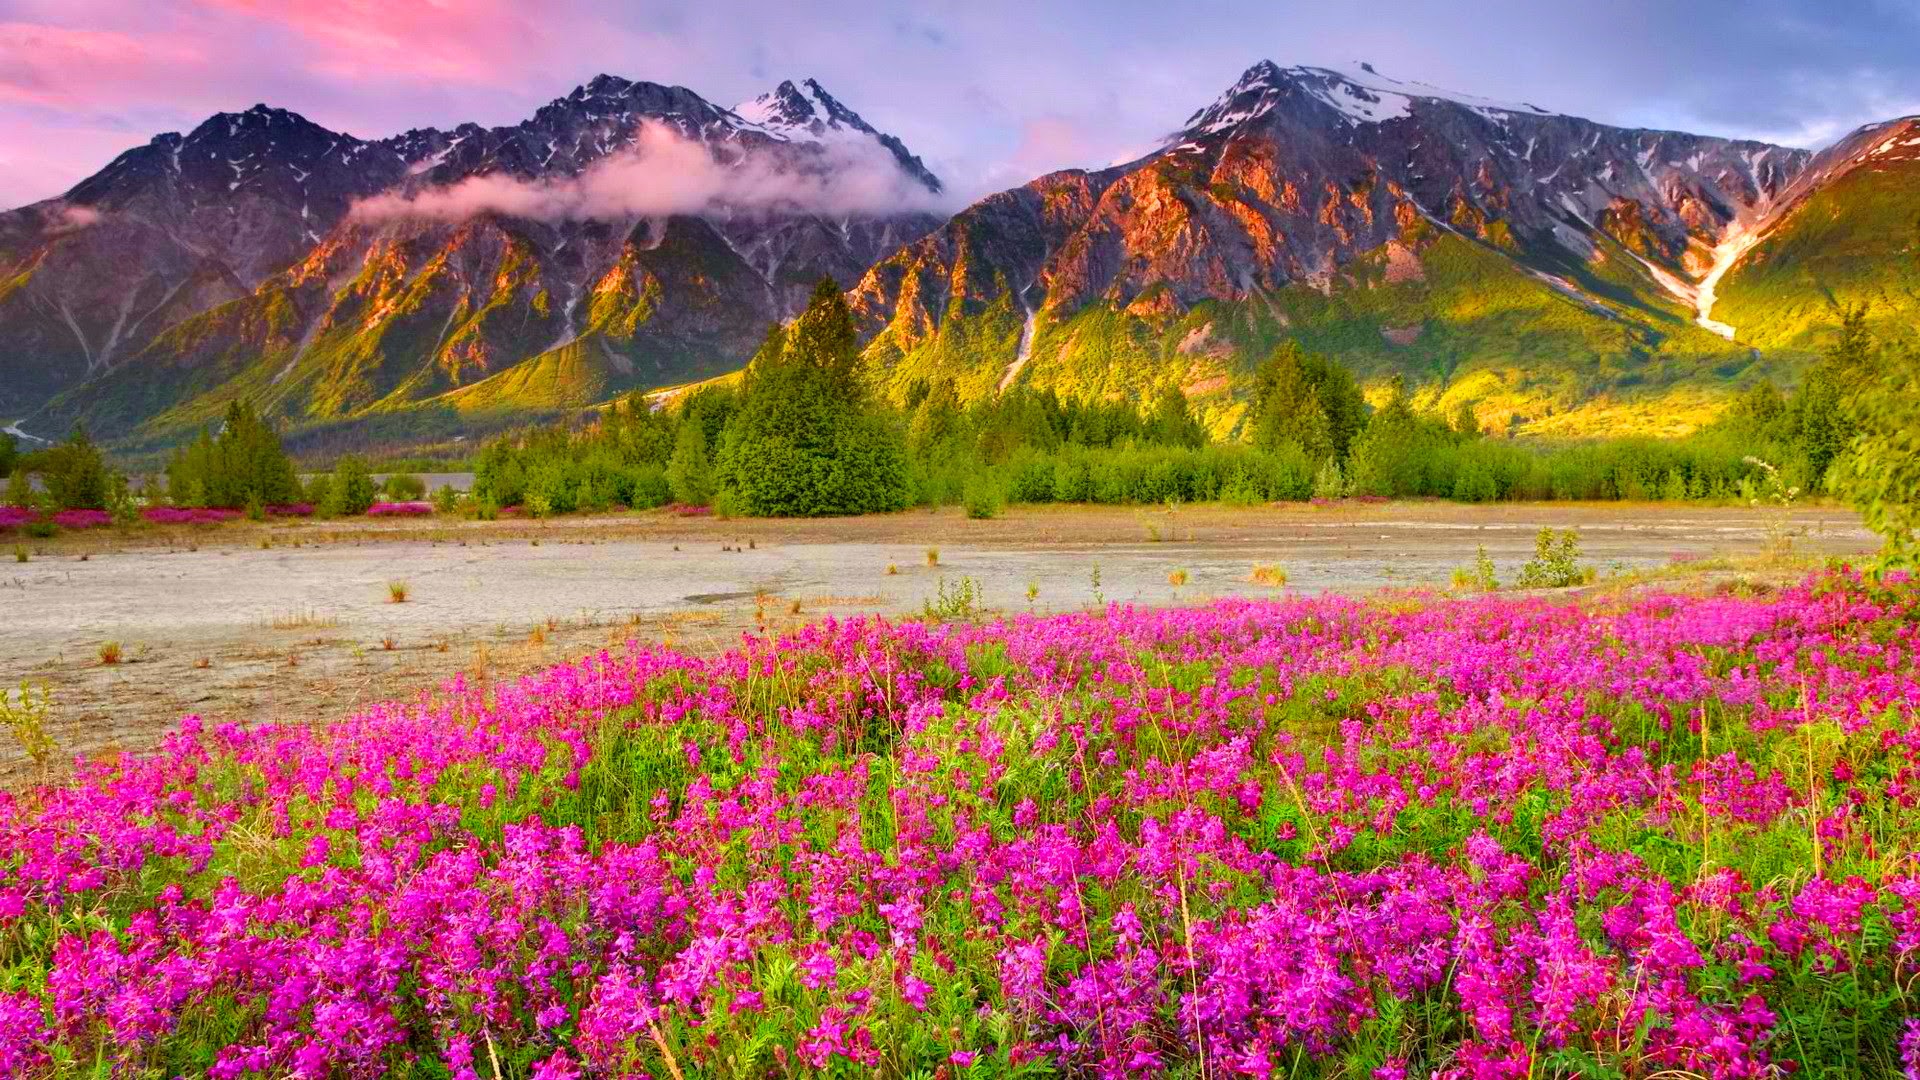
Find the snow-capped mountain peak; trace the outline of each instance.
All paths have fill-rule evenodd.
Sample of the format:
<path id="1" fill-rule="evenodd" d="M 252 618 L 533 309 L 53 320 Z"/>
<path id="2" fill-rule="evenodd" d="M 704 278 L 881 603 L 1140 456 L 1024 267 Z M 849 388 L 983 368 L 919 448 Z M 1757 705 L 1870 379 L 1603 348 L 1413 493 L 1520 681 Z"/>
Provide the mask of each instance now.
<path id="1" fill-rule="evenodd" d="M 1379 73 L 1370 63 L 1360 62 L 1334 67 L 1300 65 L 1283 68 L 1265 59 L 1249 68 L 1209 106 L 1193 114 L 1178 138 L 1187 139 L 1221 132 L 1263 115 L 1295 94 L 1313 99 L 1333 109 L 1348 124 L 1380 124 L 1411 115 L 1414 102 L 1442 102 L 1464 107 L 1496 120 L 1503 114 L 1553 116 L 1553 112 L 1529 103 L 1509 102 L 1453 91 L 1416 81 L 1403 81 Z"/>
<path id="2" fill-rule="evenodd" d="M 831 95 L 814 79 L 808 78 L 797 84 L 790 80 L 781 82 L 775 89 L 736 106 L 731 113 L 746 125 L 784 142 L 818 144 L 846 140 L 872 140 L 887 150 L 899 163 L 902 169 L 915 177 L 934 194 L 942 190 L 941 182 L 896 137 L 879 131 Z"/>
<path id="3" fill-rule="evenodd" d="M 871 136 L 879 134 L 860 117 L 826 92 L 816 80 L 809 78 L 797 85 L 791 81 L 784 81 L 776 88 L 736 107 L 733 111 L 747 122 L 789 141 L 819 141 L 835 135 L 855 134 Z"/>

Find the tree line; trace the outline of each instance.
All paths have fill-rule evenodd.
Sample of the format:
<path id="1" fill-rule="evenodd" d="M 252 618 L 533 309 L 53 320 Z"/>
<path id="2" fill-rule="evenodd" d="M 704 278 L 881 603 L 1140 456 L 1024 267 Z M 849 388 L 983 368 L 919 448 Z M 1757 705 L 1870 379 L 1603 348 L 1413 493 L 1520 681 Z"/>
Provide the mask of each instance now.
<path id="1" fill-rule="evenodd" d="M 586 428 L 561 424 L 495 439 L 476 458 L 473 504 L 483 517 L 514 506 L 536 515 L 681 504 L 748 516 L 812 516 L 895 511 L 913 505 L 963 505 L 975 516 L 991 516 L 1006 502 L 1168 503 L 1424 496 L 1458 501 L 1577 500 L 1754 501 L 1772 485 L 1796 493 L 1831 493 L 1849 498 L 1891 543 L 1911 552 L 1920 494 L 1920 388 L 1913 349 L 1873 340 L 1861 310 L 1841 312 L 1835 342 L 1790 395 L 1765 382 L 1754 385 L 1710 426 L 1680 439 L 1635 438 L 1532 446 L 1485 436 L 1467 404 L 1443 414 L 1419 408 L 1399 381 L 1373 406 L 1343 366 L 1288 341 L 1257 367 L 1240 439 L 1211 440 L 1178 387 L 1164 387 L 1140 408 L 1127 401 L 1077 401 L 1022 387 L 965 405 L 948 379 L 913 383 L 896 402 L 880 399 L 863 370 L 853 319 L 838 288 L 823 279 L 800 318 L 770 330 L 735 386 L 708 384 L 658 408 L 638 391 L 609 406 Z M 10 437 L 0 440 L 0 470 L 9 473 L 8 502 L 59 509 L 112 509 L 142 502 L 248 510 L 300 502 L 321 513 L 361 513 L 379 497 L 367 463 L 351 455 L 303 486 L 275 430 L 243 402 L 234 402 L 216 430 L 204 430 L 167 462 L 165 489 L 132 493 L 82 429 L 57 446 L 21 454 Z M 42 476 L 44 492 L 32 492 L 28 473 Z M 403 486 L 388 497 L 419 497 Z"/>

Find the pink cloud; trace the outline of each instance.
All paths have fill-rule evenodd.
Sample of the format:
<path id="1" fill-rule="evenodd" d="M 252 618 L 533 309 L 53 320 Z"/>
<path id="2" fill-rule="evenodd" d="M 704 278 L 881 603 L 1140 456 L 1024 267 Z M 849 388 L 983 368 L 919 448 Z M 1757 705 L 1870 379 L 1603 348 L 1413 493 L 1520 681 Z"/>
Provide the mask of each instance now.
<path id="1" fill-rule="evenodd" d="M 55 107 L 89 106 L 103 100 L 120 101 L 129 90 L 151 91 L 155 79 L 172 70 L 203 65 L 207 59 L 205 48 L 193 42 L 157 34 L 138 35 L 15 21 L 0 23 L 0 100 Z"/>
<path id="2" fill-rule="evenodd" d="M 333 79 L 418 82 L 449 81 L 494 86 L 511 80 L 531 57 L 547 57 L 566 51 L 586 51 L 607 43 L 611 27 L 563 2 L 537 6 L 503 0 L 264 0 L 203 0 L 205 6 L 301 39 L 298 63 L 308 71 Z"/>
<path id="3" fill-rule="evenodd" d="M 547 220 L 620 219 L 647 216 L 794 209 L 831 216 L 941 209 L 940 201 L 900 170 L 887 150 L 865 139 L 826 143 L 818 156 L 798 162 L 760 151 L 722 163 L 703 144 L 684 138 L 662 124 L 644 124 L 632 149 L 605 158 L 578 176 L 530 181 L 494 173 L 406 195 L 380 195 L 356 204 L 352 213 L 363 221 L 402 218 L 453 220 L 489 213 Z"/>

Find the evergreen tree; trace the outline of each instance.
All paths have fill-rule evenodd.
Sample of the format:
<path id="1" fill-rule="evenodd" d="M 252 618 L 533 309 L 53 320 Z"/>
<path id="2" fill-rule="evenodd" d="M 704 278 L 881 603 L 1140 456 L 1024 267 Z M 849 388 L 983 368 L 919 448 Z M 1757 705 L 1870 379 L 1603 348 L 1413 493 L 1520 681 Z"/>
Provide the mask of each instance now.
<path id="1" fill-rule="evenodd" d="M 107 509 L 112 491 L 111 474 L 100 451 L 87 434 L 83 426 L 77 423 L 69 439 L 47 451 L 43 477 L 50 502 L 59 509 Z"/>
<path id="2" fill-rule="evenodd" d="M 246 401 L 230 402 L 217 437 L 203 429 L 194 441 L 176 452 L 166 467 L 170 498 L 178 505 L 228 508 L 255 507 L 295 502 L 300 498 L 300 487 L 291 461 L 277 435 Z"/>
<path id="3" fill-rule="evenodd" d="M 1396 377 L 1385 405 L 1372 416 L 1365 430 L 1353 443 L 1350 476 L 1354 493 L 1392 497 L 1413 494 L 1419 490 L 1422 443 L 1420 422 L 1413 412 L 1404 381 Z"/>
<path id="4" fill-rule="evenodd" d="M 1358 386 L 1344 368 L 1328 358 L 1305 352 L 1294 340 L 1282 343 L 1256 371 L 1253 407 L 1255 445 L 1271 448 L 1290 442 L 1300 447 L 1315 461 L 1328 454 L 1344 461 L 1351 452 L 1353 440 L 1367 423 L 1367 406 Z"/>
<path id="5" fill-rule="evenodd" d="M 840 289 L 829 279 L 820 281 L 808 307 L 786 332 L 773 331 L 748 368 L 740 407 L 727 426 L 720 455 L 719 480 L 728 506 L 758 516 L 811 516 L 897 510 L 909 505 L 911 490 L 903 442 L 894 428 L 872 408 L 860 379 L 856 331 Z"/>
<path id="6" fill-rule="evenodd" d="M 1207 441 L 1205 430 L 1192 415 L 1189 403 L 1183 391 L 1177 386 L 1168 386 L 1157 395 L 1145 425 L 1144 435 L 1147 442 L 1167 446 L 1200 447 Z"/>
<path id="7" fill-rule="evenodd" d="M 697 422 L 683 419 L 672 456 L 667 465 L 667 480 L 672 497 L 679 503 L 692 506 L 705 506 L 711 502 L 714 492 L 713 470 L 705 432 Z"/>
<path id="8" fill-rule="evenodd" d="M 948 449 L 959 432 L 963 414 L 954 382 L 950 379 L 942 379 L 932 385 L 913 408 L 907 430 L 908 447 L 915 456 L 923 458 L 937 450 Z"/>
<path id="9" fill-rule="evenodd" d="M 1479 438 L 1481 432 L 1477 417 L 1471 403 L 1462 400 L 1453 410 L 1450 426 L 1455 434 L 1464 439 Z"/>
<path id="10" fill-rule="evenodd" d="M 356 456 L 348 455 L 337 462 L 328 494 L 329 501 L 326 510 L 329 514 L 351 516 L 364 514 L 375 502 L 376 488 L 366 462 Z"/>
<path id="11" fill-rule="evenodd" d="M 16 466 L 18 458 L 18 451 L 15 437 L 10 433 L 0 431 L 0 475 L 10 475 Z"/>

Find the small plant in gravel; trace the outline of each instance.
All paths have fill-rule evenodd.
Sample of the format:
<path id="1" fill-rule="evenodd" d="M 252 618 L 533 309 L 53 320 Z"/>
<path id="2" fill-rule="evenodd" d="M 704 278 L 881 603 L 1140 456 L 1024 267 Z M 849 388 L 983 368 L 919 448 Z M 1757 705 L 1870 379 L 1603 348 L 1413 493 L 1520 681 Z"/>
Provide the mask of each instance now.
<path id="1" fill-rule="evenodd" d="M 407 602 L 410 596 L 410 586 L 405 580 L 394 580 L 387 583 L 389 602 L 396 604 Z"/>
<path id="2" fill-rule="evenodd" d="M 977 584 L 972 577 L 964 576 L 952 584 L 944 577 L 939 580 L 935 597 L 926 601 L 923 606 L 923 616 L 931 622 L 977 621 L 983 614 L 979 605 L 980 594 Z"/>
<path id="3" fill-rule="evenodd" d="M 1253 583 L 1274 588 L 1282 588 L 1286 586 L 1288 579 L 1287 573 L 1283 567 L 1277 564 L 1256 564 L 1251 572 L 1250 579 Z"/>
<path id="4" fill-rule="evenodd" d="M 1451 583 L 1454 590 L 1460 592 L 1494 592 L 1500 588 L 1494 564 L 1483 545 L 1478 547 L 1475 563 L 1470 567 L 1457 567 L 1451 573 Z"/>
<path id="5" fill-rule="evenodd" d="M 1579 565 L 1579 547 L 1577 530 L 1569 529 L 1557 534 L 1549 527 L 1543 527 L 1536 539 L 1535 557 L 1522 566 L 1517 586 L 1524 589 L 1563 588 L 1590 583 L 1596 577 L 1593 567 Z"/>
<path id="6" fill-rule="evenodd" d="M 110 640 L 100 644 L 97 650 L 97 655 L 100 665 L 109 666 L 120 664 L 123 658 L 122 648 L 119 642 Z"/>
<path id="7" fill-rule="evenodd" d="M 940 558 L 940 552 L 938 547 L 928 547 L 925 552 L 925 562 L 928 567 L 938 567 Z"/>
<path id="8" fill-rule="evenodd" d="M 51 692 L 45 685 L 33 685 L 23 678 L 16 693 L 9 693 L 0 688 L 0 725 L 5 727 L 16 743 L 43 776 L 51 765 L 56 744 L 45 727 L 54 703 Z"/>

